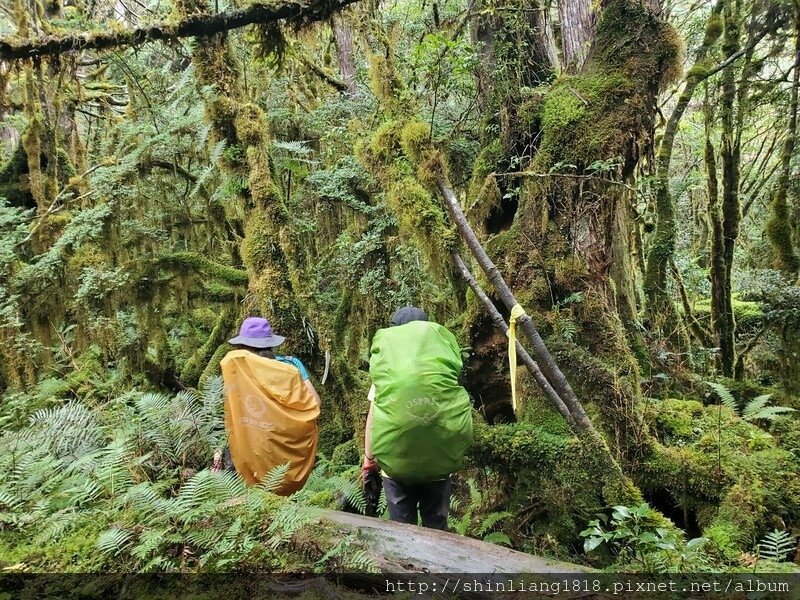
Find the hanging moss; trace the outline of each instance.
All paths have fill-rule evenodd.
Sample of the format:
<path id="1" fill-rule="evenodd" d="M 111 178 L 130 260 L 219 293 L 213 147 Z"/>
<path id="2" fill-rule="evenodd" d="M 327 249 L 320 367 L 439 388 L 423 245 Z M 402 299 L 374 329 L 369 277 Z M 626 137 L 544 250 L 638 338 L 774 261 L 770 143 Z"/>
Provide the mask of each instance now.
<path id="1" fill-rule="evenodd" d="M 155 262 L 159 267 L 176 271 L 183 274 L 201 273 L 213 279 L 232 285 L 246 285 L 248 281 L 247 273 L 233 267 L 215 262 L 196 252 L 180 252 L 158 257 Z"/>
<path id="2" fill-rule="evenodd" d="M 179 378 L 184 385 L 195 385 L 206 368 L 209 362 L 218 348 L 230 335 L 234 326 L 234 322 L 235 310 L 231 307 L 227 307 L 220 313 L 216 323 L 213 328 L 206 341 L 186 362 L 180 372 Z"/>
<path id="3" fill-rule="evenodd" d="M 388 192 L 387 200 L 392 209 L 397 213 L 401 230 L 406 237 L 414 238 L 423 249 L 432 265 L 441 265 L 442 260 L 448 260 L 446 249 L 453 247 L 455 240 L 455 233 L 446 223 L 444 214 L 441 208 L 418 181 L 409 176 L 394 183 Z"/>

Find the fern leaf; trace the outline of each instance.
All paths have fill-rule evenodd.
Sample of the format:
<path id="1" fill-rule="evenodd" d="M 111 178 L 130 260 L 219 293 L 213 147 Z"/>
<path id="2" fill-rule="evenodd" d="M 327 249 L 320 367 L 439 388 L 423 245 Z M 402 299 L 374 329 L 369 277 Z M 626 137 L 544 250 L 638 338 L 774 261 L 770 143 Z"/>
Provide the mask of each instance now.
<path id="1" fill-rule="evenodd" d="M 290 468 L 290 463 L 284 463 L 286 464 L 279 465 L 270 470 L 258 485 L 258 489 L 268 492 L 274 492 L 279 488 L 288 472 Z"/>
<path id="2" fill-rule="evenodd" d="M 478 537 L 482 536 L 491 530 L 499 522 L 513 516 L 511 512 L 499 512 L 491 513 L 484 518 L 477 529 L 476 534 Z"/>
<path id="3" fill-rule="evenodd" d="M 742 417 L 748 421 L 750 416 L 757 413 L 767 405 L 773 394 L 765 394 L 757 397 L 745 405 L 742 411 Z"/>
<path id="4" fill-rule="evenodd" d="M 743 417 L 746 421 L 766 420 L 771 421 L 787 413 L 793 412 L 796 410 L 790 407 L 778 406 L 768 406 L 756 412 Z"/>
<path id="5" fill-rule="evenodd" d="M 716 393 L 722 404 L 733 411 L 737 414 L 739 409 L 738 403 L 726 386 L 719 383 L 706 381 L 706 384 Z"/>
<path id="6" fill-rule="evenodd" d="M 506 546 L 511 546 L 511 541 L 508 535 L 504 533 L 500 532 L 492 532 L 484 537 L 483 541 Z"/>
<path id="7" fill-rule="evenodd" d="M 116 527 L 105 531 L 100 535 L 97 541 L 97 548 L 102 552 L 108 554 L 118 555 L 122 552 L 129 546 L 133 536 L 131 532 Z"/>
<path id="8" fill-rule="evenodd" d="M 795 547 L 795 537 L 791 535 L 788 531 L 780 531 L 776 529 L 771 532 L 767 533 L 758 545 L 760 555 L 764 558 L 778 562 L 786 560 Z"/>

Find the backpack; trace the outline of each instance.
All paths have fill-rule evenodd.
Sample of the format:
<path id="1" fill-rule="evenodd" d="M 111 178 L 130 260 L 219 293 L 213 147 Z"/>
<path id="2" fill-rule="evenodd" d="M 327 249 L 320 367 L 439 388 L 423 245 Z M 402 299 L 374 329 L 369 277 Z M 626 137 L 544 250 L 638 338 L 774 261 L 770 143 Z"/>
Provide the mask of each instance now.
<path id="1" fill-rule="evenodd" d="M 289 469 L 275 494 L 287 495 L 302 488 L 311 472 L 315 459 L 318 437 L 316 421 L 320 411 L 316 401 L 306 387 L 298 370 L 294 366 L 257 355 L 246 350 L 236 350 L 228 353 L 221 361 L 221 369 L 225 385 L 225 428 L 229 435 L 230 454 L 237 472 L 250 485 L 256 484 L 275 467 L 288 463 Z"/>
<path id="2" fill-rule="evenodd" d="M 463 467 L 464 457 L 472 441 L 472 408 L 468 394 L 458 381 L 462 365 L 460 350 L 453 334 L 438 323 L 414 321 L 403 325 L 379 330 L 373 338 L 370 361 L 370 375 L 376 389 L 371 434 L 372 451 L 378 463 L 388 477 L 407 483 L 417 483 L 443 479 Z"/>

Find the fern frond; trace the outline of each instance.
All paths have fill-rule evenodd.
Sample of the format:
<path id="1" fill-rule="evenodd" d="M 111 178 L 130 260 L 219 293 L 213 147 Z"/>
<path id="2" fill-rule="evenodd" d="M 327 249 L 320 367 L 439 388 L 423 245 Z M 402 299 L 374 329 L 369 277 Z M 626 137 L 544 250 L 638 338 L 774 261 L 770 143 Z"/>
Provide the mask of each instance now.
<path id="1" fill-rule="evenodd" d="M 483 539 L 483 541 L 506 546 L 511 546 L 511 541 L 508 535 L 502 532 L 493 532 L 486 535 Z"/>
<path id="2" fill-rule="evenodd" d="M 749 416 L 758 412 L 768 404 L 773 394 L 764 394 L 755 398 L 745 405 L 742 411 L 742 417 L 747 420 Z"/>
<path id="3" fill-rule="evenodd" d="M 733 411 L 738 415 L 739 407 L 738 403 L 726 386 L 719 383 L 706 381 L 705 383 L 716 393 L 722 404 Z"/>
<path id="4" fill-rule="evenodd" d="M 794 408 L 779 406 L 770 406 L 761 409 L 755 413 L 744 416 L 743 418 L 748 421 L 765 420 L 771 421 L 787 413 L 794 412 Z"/>
<path id="5" fill-rule="evenodd" d="M 98 549 L 102 552 L 108 554 L 118 555 L 128 547 L 133 539 L 133 534 L 129 531 L 114 527 L 101 533 L 96 544 Z"/>
<path id="6" fill-rule="evenodd" d="M 771 532 L 767 533 L 758 545 L 760 555 L 766 559 L 778 562 L 786 560 L 795 547 L 795 537 L 791 535 L 788 531 L 780 531 L 776 529 Z"/>
<path id="7" fill-rule="evenodd" d="M 498 523 L 508 518 L 513 517 L 513 514 L 509 512 L 504 511 L 502 512 L 493 512 L 486 516 L 481 522 L 476 532 L 476 536 L 482 536 L 488 532 Z"/>
<path id="8" fill-rule="evenodd" d="M 263 491 L 270 492 L 274 492 L 279 488 L 290 469 L 290 463 L 284 463 L 286 464 L 279 465 L 270 470 L 262 479 L 257 488 Z"/>

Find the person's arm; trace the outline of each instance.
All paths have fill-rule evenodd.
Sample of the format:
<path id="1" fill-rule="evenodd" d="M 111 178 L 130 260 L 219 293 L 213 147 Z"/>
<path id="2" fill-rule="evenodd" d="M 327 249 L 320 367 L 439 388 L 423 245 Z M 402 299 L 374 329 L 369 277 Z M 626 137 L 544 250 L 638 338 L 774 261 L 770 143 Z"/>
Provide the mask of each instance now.
<path id="1" fill-rule="evenodd" d="M 304 379 L 304 383 L 306 387 L 316 401 L 319 408 L 321 408 L 321 399 L 315 388 L 309 379 Z"/>
<path id="2" fill-rule="evenodd" d="M 373 403 L 370 403 L 370 406 L 366 422 L 365 439 L 365 458 L 368 460 L 374 460 L 374 455 L 372 454 L 371 441 L 371 432 L 373 416 Z"/>
<path id="3" fill-rule="evenodd" d="M 364 459 L 362 465 L 362 471 L 365 477 L 369 471 L 377 470 L 377 463 L 372 453 L 371 434 L 375 393 L 375 387 L 373 383 L 368 394 L 368 398 L 370 402 L 370 406 L 366 422 Z"/>

